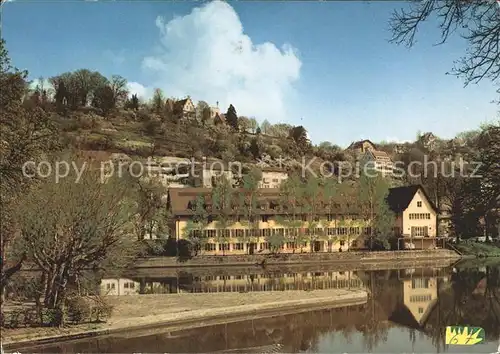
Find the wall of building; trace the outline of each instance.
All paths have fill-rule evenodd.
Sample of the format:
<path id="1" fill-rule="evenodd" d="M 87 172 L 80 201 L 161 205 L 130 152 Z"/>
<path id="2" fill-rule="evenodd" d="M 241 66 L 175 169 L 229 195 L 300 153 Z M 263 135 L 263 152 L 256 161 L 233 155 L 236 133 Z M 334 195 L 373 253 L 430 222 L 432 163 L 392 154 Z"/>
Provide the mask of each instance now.
<path id="1" fill-rule="evenodd" d="M 402 232 L 404 236 L 411 236 L 412 227 L 428 227 L 428 237 L 436 237 L 436 228 L 437 224 L 436 220 L 437 216 L 436 212 L 433 210 L 430 204 L 424 194 L 420 189 L 414 197 L 407 208 L 403 213 L 403 232 Z M 409 214 L 430 214 L 430 219 L 411 219 Z M 421 207 L 418 206 L 421 201 Z"/>
<path id="2" fill-rule="evenodd" d="M 286 172 L 270 171 L 263 171 L 262 174 L 262 179 L 259 183 L 259 188 L 279 188 L 282 183 L 288 178 L 288 174 Z"/>
<path id="3" fill-rule="evenodd" d="M 101 281 L 100 289 L 102 295 L 135 295 L 139 293 L 139 286 L 140 284 L 129 279 L 123 278 L 108 278 Z"/>
<path id="4" fill-rule="evenodd" d="M 430 306 L 437 298 L 437 278 L 433 277 L 429 278 L 421 277 L 417 277 L 403 281 L 403 299 L 405 305 L 413 315 L 416 320 L 420 323 L 427 312 Z"/>
<path id="5" fill-rule="evenodd" d="M 315 225 L 318 229 L 318 235 L 324 234 L 326 236 L 302 236 L 299 244 L 294 246 L 293 237 L 289 237 L 281 249 L 281 253 L 304 253 L 313 251 L 318 252 L 340 252 L 349 250 L 351 248 L 357 248 L 361 247 L 361 243 L 357 241 L 361 237 L 366 223 L 361 220 L 347 219 L 349 220 L 342 220 L 322 221 Z M 247 224 L 240 222 L 236 222 L 225 229 L 229 231 L 229 236 L 217 240 L 217 237 L 211 237 L 204 240 L 206 244 L 211 244 L 215 249 L 209 250 L 203 249 L 202 254 L 210 255 L 227 254 L 249 254 L 253 248 L 253 253 L 271 253 L 270 246 L 267 239 L 273 231 L 286 233 L 285 229 L 292 229 L 279 224 L 278 220 L 270 216 L 266 221 L 259 221 L 253 231 Z M 177 239 L 184 239 L 188 238 L 188 217 L 177 218 L 175 225 L 175 235 Z M 217 230 L 217 222 L 214 221 L 205 226 L 205 230 Z M 254 237 L 244 237 L 244 230 L 258 232 L 258 236 Z M 301 227 L 306 232 L 308 223 L 304 222 Z M 236 230 L 243 230 L 243 233 L 238 238 Z M 337 234 L 328 236 L 328 233 Z M 223 250 L 221 247 L 229 247 Z M 221 246 L 224 244 L 228 244 L 228 246 Z"/>

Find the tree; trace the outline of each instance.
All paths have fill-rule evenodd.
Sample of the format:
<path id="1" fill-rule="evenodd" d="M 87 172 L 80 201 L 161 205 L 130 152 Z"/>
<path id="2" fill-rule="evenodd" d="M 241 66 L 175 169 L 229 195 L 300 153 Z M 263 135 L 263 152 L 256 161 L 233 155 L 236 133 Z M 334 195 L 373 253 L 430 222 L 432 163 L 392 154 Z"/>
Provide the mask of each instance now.
<path id="1" fill-rule="evenodd" d="M 151 103 L 153 111 L 157 114 L 161 114 L 164 108 L 165 101 L 164 96 L 164 95 L 161 89 L 157 88 L 158 89 L 155 89 Z"/>
<path id="2" fill-rule="evenodd" d="M 101 110 L 103 116 L 106 117 L 116 106 L 115 95 L 112 88 L 108 85 L 104 85 L 96 89 L 93 96 L 92 102 L 92 106 Z"/>
<path id="3" fill-rule="evenodd" d="M 311 252 L 315 252 L 315 244 L 321 236 L 324 236 L 320 230 L 319 223 L 323 200 L 322 191 L 323 189 L 318 178 L 310 175 L 302 186 L 301 198 L 302 210 L 306 217 L 306 223 L 307 233 L 310 238 L 310 242 Z"/>
<path id="4" fill-rule="evenodd" d="M 259 195 L 258 188 L 262 175 L 261 170 L 253 169 L 247 173 L 242 179 L 239 187 L 241 187 L 239 204 L 240 214 L 243 220 L 240 222 L 247 228 L 248 232 L 245 236 L 245 243 L 250 243 L 252 248 L 251 250 L 246 250 L 252 255 L 259 233 L 260 212 L 258 208 L 258 203 Z"/>
<path id="5" fill-rule="evenodd" d="M 278 123 L 274 125 L 270 125 L 268 134 L 273 136 L 282 138 L 286 138 L 289 136 L 290 132 L 293 127 L 292 125 L 284 123 Z"/>
<path id="6" fill-rule="evenodd" d="M 161 238 L 166 238 L 169 236 L 167 227 L 170 215 L 164 198 L 167 192 L 167 188 L 158 181 L 151 178 L 137 178 L 134 183 L 137 191 L 137 211 L 135 221 L 136 235 L 138 240 Z"/>
<path id="7" fill-rule="evenodd" d="M 235 130 L 237 131 L 238 129 L 238 118 L 235 107 L 231 104 L 230 105 L 225 116 L 225 117 L 227 124 Z"/>
<path id="8" fill-rule="evenodd" d="M 48 114 L 39 107 L 22 107 L 22 99 L 27 89 L 26 77 L 28 72 L 21 72 L 12 66 L 3 40 L 0 40 L 0 62 L 1 66 L 0 77 L 0 132 L 1 139 L 0 146 L 0 204 L 2 210 L 0 214 L 0 291 L 3 299 L 5 286 L 10 279 L 21 267 L 25 258 L 25 252 L 14 247 L 15 242 L 19 236 L 17 215 L 16 210 L 22 205 L 21 198 L 29 189 L 35 179 L 24 178 L 23 165 L 28 161 L 35 161 L 45 153 L 58 147 L 57 131 Z M 34 172 L 28 169 L 27 173 Z"/>
<path id="9" fill-rule="evenodd" d="M 210 117 L 211 116 L 206 117 L 206 110 L 208 107 L 208 112 L 210 112 L 210 106 L 204 101 L 199 101 L 196 107 L 196 119 L 204 124 L 205 124 L 209 121 Z"/>
<path id="10" fill-rule="evenodd" d="M 113 108 L 121 106 L 126 102 L 129 92 L 127 88 L 127 80 L 119 75 L 112 75 L 110 81 L 109 86 L 113 94 Z"/>
<path id="11" fill-rule="evenodd" d="M 309 142 L 307 131 L 303 126 L 295 126 L 297 127 L 293 127 L 290 131 L 289 137 L 293 140 L 301 152 L 305 153 L 309 151 L 311 147 L 310 140 Z"/>
<path id="12" fill-rule="evenodd" d="M 234 197 L 234 191 L 230 181 L 222 175 L 220 182 L 213 188 L 211 197 L 212 203 L 212 212 L 215 218 L 217 230 L 216 231 L 216 238 L 219 245 L 224 244 L 222 250 L 224 255 L 226 250 L 224 245 L 229 243 L 230 233 L 228 228 L 233 222 L 233 207 L 236 201 Z"/>
<path id="13" fill-rule="evenodd" d="M 248 122 L 249 124 L 249 128 L 251 133 L 256 133 L 258 127 L 258 123 L 256 119 L 254 117 L 250 117 Z"/>
<path id="14" fill-rule="evenodd" d="M 208 217 L 209 215 L 206 209 L 206 202 L 204 196 L 199 195 L 191 209 L 193 212 L 192 218 L 188 222 L 184 231 L 186 237 L 191 243 L 196 256 L 203 248 L 207 240 L 204 236 L 204 232 L 205 228 L 208 224 Z"/>
<path id="15" fill-rule="evenodd" d="M 409 10 L 402 9 L 393 13 L 390 24 L 393 35 L 392 42 L 399 44 L 405 44 L 410 47 L 415 43 L 415 37 L 418 30 L 426 20 L 437 17 L 441 31 L 440 44 L 445 43 L 451 35 L 458 31 L 468 42 L 468 47 L 464 56 L 458 60 L 451 73 L 463 77 L 466 85 L 470 83 L 476 83 L 485 78 L 494 82 L 500 78 L 500 51 L 498 34 L 500 30 L 500 21 L 498 5 L 495 1 L 478 1 L 430 0 L 411 4 Z"/>
<path id="16" fill-rule="evenodd" d="M 64 305 L 68 287 L 73 279 L 87 269 L 100 270 L 111 264 L 115 269 L 131 260 L 137 250 L 134 246 L 134 240 L 131 236 L 132 230 L 130 219 L 134 213 L 133 198 L 128 180 L 117 176 L 109 178 L 105 183 L 100 183 L 100 171 L 96 170 L 85 171 L 77 184 L 74 172 L 57 183 L 49 179 L 38 185 L 26 196 L 19 210 L 20 239 L 18 244 L 28 253 L 28 259 L 42 270 L 42 276 L 46 285 L 44 300 L 45 306 L 56 311 L 53 325 L 64 325 Z"/>
<path id="17" fill-rule="evenodd" d="M 302 182 L 299 176 L 294 174 L 281 184 L 280 189 L 280 198 L 279 202 L 281 209 L 282 216 L 277 216 L 277 220 L 278 224 L 283 226 L 286 230 L 284 235 L 286 240 L 294 244 L 293 254 L 298 247 L 302 248 L 302 245 L 305 240 L 305 231 L 303 227 L 302 212 L 301 208 L 302 206 L 302 191 L 303 193 Z"/>
<path id="18" fill-rule="evenodd" d="M 259 127 L 261 132 L 264 134 L 270 134 L 271 124 L 268 120 L 264 120 L 260 125 Z"/>
<path id="19" fill-rule="evenodd" d="M 241 131 L 247 133 L 247 132 L 251 132 L 251 129 L 252 123 L 251 123 L 249 118 L 242 116 L 241 115 L 238 119 L 238 125 Z"/>
<path id="20" fill-rule="evenodd" d="M 126 101 L 125 105 L 125 109 L 129 109 L 137 111 L 139 109 L 140 103 L 139 99 L 137 95 L 138 94 L 132 94 L 132 96 Z"/>
<path id="21" fill-rule="evenodd" d="M 391 233 L 394 223 L 394 216 L 388 206 L 386 201 L 389 191 L 389 184 L 385 178 L 377 171 L 373 170 L 366 170 L 361 173 L 359 183 L 359 201 L 361 213 L 366 221 L 367 219 L 371 227 L 370 238 L 370 247 L 373 248 L 373 241 L 377 241 L 383 244 L 385 248 L 388 248 L 388 239 Z"/>

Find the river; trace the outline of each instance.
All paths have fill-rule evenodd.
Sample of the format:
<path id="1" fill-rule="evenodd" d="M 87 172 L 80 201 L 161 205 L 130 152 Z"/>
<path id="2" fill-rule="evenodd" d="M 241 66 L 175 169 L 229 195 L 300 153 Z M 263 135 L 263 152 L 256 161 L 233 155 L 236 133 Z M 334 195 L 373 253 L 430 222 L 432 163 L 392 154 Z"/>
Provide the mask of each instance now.
<path id="1" fill-rule="evenodd" d="M 330 288 L 364 288 L 369 294 L 367 302 L 361 305 L 284 315 L 170 332 L 158 328 L 150 331 L 137 333 L 132 332 L 30 348 L 28 352 L 51 353 L 132 353 L 158 352 L 167 353 L 244 352 L 267 353 L 275 352 L 342 353 L 359 353 L 363 352 L 382 353 L 495 353 L 499 345 L 500 331 L 500 264 L 486 267 L 461 266 L 437 268 L 397 269 L 369 271 L 336 271 L 325 266 L 280 270 L 226 268 L 217 270 L 207 268 L 176 271 L 156 269 L 131 273 L 121 277 L 101 279 L 101 292 L 111 295 L 138 296 L 143 293 L 159 293 L 175 295 L 184 292 L 196 292 L 299 291 Z M 445 327 L 455 325 L 481 327 L 485 330 L 486 342 L 470 346 L 445 346 Z"/>

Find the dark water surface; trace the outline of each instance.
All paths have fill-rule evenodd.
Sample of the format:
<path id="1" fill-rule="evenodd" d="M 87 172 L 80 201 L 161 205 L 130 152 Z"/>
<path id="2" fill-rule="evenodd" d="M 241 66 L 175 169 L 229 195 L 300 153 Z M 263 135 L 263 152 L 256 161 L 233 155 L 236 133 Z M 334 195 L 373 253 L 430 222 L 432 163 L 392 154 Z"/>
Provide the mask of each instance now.
<path id="1" fill-rule="evenodd" d="M 190 353 L 221 352 L 232 353 L 243 352 L 266 353 L 278 352 L 343 353 L 440 353 L 496 353 L 499 345 L 500 331 L 500 265 L 479 268 L 458 267 L 415 269 L 400 269 L 376 271 L 337 271 L 320 266 L 316 268 L 280 271 L 253 270 L 233 268 L 216 271 L 207 269 L 176 273 L 174 277 L 165 270 L 146 270 L 117 279 L 113 278 L 102 279 L 100 291 L 114 295 L 139 296 L 138 293 L 167 293 L 190 292 L 294 290 L 298 291 L 329 288 L 354 288 L 365 289 L 369 295 L 368 301 L 362 305 L 285 315 L 171 332 L 159 328 L 149 331 L 133 332 L 23 349 L 19 352 L 58 353 Z M 448 346 L 444 344 L 445 327 L 451 325 L 466 325 L 485 328 L 486 343 L 472 346 Z"/>

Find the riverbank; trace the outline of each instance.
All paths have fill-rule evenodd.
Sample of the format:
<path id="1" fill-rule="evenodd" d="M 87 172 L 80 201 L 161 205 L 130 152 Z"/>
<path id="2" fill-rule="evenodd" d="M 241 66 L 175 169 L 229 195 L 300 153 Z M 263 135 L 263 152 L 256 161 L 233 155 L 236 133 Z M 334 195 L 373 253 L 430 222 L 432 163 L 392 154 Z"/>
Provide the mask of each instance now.
<path id="1" fill-rule="evenodd" d="M 467 256 L 484 257 L 482 258 L 491 257 L 500 257 L 500 246 L 496 243 L 475 242 L 469 241 L 463 241 L 460 243 L 453 246 L 464 255 Z"/>
<path id="2" fill-rule="evenodd" d="M 90 324 L 74 326 L 62 329 L 54 328 L 36 328 L 2 329 L 2 340 L 4 349 L 9 350 L 24 348 L 68 340 L 81 339 L 101 335 L 139 335 L 141 331 L 148 333 L 155 329 L 161 327 L 162 331 L 171 331 L 236 321 L 309 311 L 326 308 L 357 305 L 367 302 L 367 292 L 363 290 L 330 289 L 328 290 L 301 291 L 258 292 L 250 293 L 208 293 L 198 294 L 184 293 L 169 295 L 108 296 L 109 302 L 114 307 L 113 314 L 107 322 L 102 324 Z"/>
<path id="3" fill-rule="evenodd" d="M 270 255 L 237 255 L 215 256 L 196 256 L 186 260 L 180 260 L 175 257 L 151 257 L 138 259 L 133 266 L 137 269 L 144 268 L 179 268 L 184 267 L 188 268 L 201 267 L 240 266 L 271 265 L 293 265 L 298 264 L 302 265 L 309 264 L 342 264 L 371 265 L 389 262 L 390 263 L 404 263 L 420 261 L 434 261 L 440 259 L 448 259 L 459 260 L 462 256 L 452 250 L 444 249 L 436 249 L 434 250 L 415 250 L 393 251 L 367 251 L 323 253 L 284 254 Z"/>

